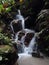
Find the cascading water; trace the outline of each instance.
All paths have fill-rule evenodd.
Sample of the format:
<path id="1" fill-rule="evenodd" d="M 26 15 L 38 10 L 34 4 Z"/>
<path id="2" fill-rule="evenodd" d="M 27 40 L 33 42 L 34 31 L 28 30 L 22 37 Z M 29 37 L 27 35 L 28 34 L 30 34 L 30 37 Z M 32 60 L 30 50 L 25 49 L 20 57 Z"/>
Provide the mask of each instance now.
<path id="1" fill-rule="evenodd" d="M 18 13 L 20 14 L 16 15 L 16 22 L 18 20 L 22 20 L 20 21 L 22 25 L 22 30 L 16 33 L 15 41 L 17 44 L 19 54 L 20 53 L 28 53 L 26 54 L 30 53 L 31 55 L 31 53 L 35 51 L 32 51 L 35 49 L 36 51 L 37 45 L 36 47 L 34 46 L 36 43 L 36 39 L 35 41 L 36 38 L 35 31 L 29 30 L 30 29 L 25 29 L 25 19 L 21 14 L 20 10 L 18 10 Z M 34 35 L 30 41 L 28 46 L 25 46 L 24 42 L 25 38 L 25 37 L 27 34 L 28 33 L 33 33 Z M 18 38 L 19 38 L 19 34 L 20 32 L 24 32 L 26 34 L 22 36 L 21 37 L 20 41 Z M 14 30 L 12 24 L 12 23 L 11 21 L 11 27 L 14 34 Z M 30 38 L 30 37 L 29 36 L 29 38 Z"/>
<path id="2" fill-rule="evenodd" d="M 11 20 L 10 26 L 11 28 L 13 33 L 14 33 L 14 29 L 12 24 L 14 23 L 12 22 L 16 23 L 19 21 L 20 21 L 22 26 L 22 30 L 25 29 L 25 23 L 24 22 L 27 18 L 28 20 L 28 16 L 25 20 L 24 18 L 21 14 L 20 10 L 18 10 L 18 14 L 16 15 L 16 19 L 15 19 L 12 21 Z"/>
<path id="3" fill-rule="evenodd" d="M 25 22 L 28 18 L 29 17 L 24 18 L 21 14 L 20 10 L 18 10 L 18 14 L 16 16 L 16 20 L 15 18 L 12 22 L 11 20 L 10 26 L 12 30 L 13 34 L 14 32 L 13 23 L 15 23 L 20 22 L 19 26 L 21 23 L 22 29 L 23 31 L 25 28 Z"/>
<path id="4" fill-rule="evenodd" d="M 35 41 L 35 37 L 33 37 L 28 47 L 25 47 L 24 52 L 27 53 L 31 54 L 33 51 L 34 53 L 33 49 L 34 51 L 34 46 L 36 42 Z"/>
<path id="5" fill-rule="evenodd" d="M 21 40 L 23 44 L 23 52 L 29 54 L 27 53 L 32 53 L 34 44 L 35 44 L 35 37 L 32 38 L 28 46 L 25 46 L 24 42 L 25 43 L 24 41 L 27 34 L 28 33 L 33 33 L 34 35 L 35 32 L 31 30 L 27 29 L 24 29 L 25 33 L 25 36 L 22 37 Z"/>
<path id="6" fill-rule="evenodd" d="M 24 18 L 21 14 L 20 10 L 18 10 L 18 15 L 16 15 L 16 19 L 21 20 L 22 25 L 22 29 L 25 29 L 25 24 L 24 23 L 25 19 Z"/>
<path id="7" fill-rule="evenodd" d="M 16 34 L 16 37 L 15 42 L 17 42 L 18 46 L 18 48 L 20 48 L 18 51 L 21 53 L 25 53 L 30 54 L 35 51 L 32 51 L 35 49 L 36 52 L 38 50 L 36 50 L 37 45 L 35 48 L 36 41 L 35 31 L 34 33 L 34 31 L 27 29 L 22 30 L 25 31 L 25 35 L 23 36 L 22 36 L 20 40 L 18 40 L 19 36 L 18 38 L 20 31 Z M 24 44 L 25 42 L 24 43 L 25 37 L 27 34 L 27 33 L 31 33 L 34 34 L 34 35 L 31 40 L 28 46 L 27 46 Z M 19 46 L 19 44 L 20 44 L 20 45 Z"/>

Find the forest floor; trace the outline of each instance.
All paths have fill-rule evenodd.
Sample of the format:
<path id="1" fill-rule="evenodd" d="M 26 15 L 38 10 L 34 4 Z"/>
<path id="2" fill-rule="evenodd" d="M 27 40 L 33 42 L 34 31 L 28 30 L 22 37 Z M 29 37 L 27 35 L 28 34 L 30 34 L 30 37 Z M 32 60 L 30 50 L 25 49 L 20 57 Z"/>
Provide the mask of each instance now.
<path id="1" fill-rule="evenodd" d="M 37 58 L 30 56 L 32 55 L 24 54 L 19 54 L 18 65 L 49 65 L 49 58 L 47 57 L 41 58 Z"/>

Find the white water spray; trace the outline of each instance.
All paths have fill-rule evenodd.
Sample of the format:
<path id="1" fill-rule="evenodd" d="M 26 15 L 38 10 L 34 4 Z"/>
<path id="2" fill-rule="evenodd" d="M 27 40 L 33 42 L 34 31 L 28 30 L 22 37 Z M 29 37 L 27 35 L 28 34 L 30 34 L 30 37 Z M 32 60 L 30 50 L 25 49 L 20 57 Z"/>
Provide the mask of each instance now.
<path id="1" fill-rule="evenodd" d="M 16 15 L 16 19 L 23 21 L 22 22 L 22 29 L 26 28 L 25 27 L 24 21 L 25 21 L 24 17 L 22 16 L 20 10 L 18 10 L 18 15 Z"/>
<path id="2" fill-rule="evenodd" d="M 35 51 L 32 51 L 35 49 L 36 52 L 36 47 L 34 46 L 36 43 L 36 38 L 35 31 L 34 31 L 27 29 L 22 30 L 25 31 L 25 35 L 23 36 L 22 36 L 21 40 L 18 40 L 18 36 L 21 31 L 19 31 L 16 35 L 15 43 L 16 41 L 18 43 L 19 42 L 23 43 L 20 45 L 22 45 L 22 49 L 20 49 L 20 51 L 23 50 L 23 53 L 27 53 L 28 54 L 29 53 L 30 54 Z M 28 46 L 27 48 L 24 43 L 25 37 L 27 33 L 34 33 L 34 38 L 33 36 Z M 34 47 L 35 47 L 35 48 L 34 49 Z"/>

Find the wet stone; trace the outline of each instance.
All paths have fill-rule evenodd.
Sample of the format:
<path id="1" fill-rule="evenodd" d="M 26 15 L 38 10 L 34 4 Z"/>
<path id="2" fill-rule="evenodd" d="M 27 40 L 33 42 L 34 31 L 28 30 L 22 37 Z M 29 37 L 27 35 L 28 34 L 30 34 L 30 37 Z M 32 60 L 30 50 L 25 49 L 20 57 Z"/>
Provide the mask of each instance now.
<path id="1" fill-rule="evenodd" d="M 25 44 L 27 47 L 34 36 L 34 33 L 27 33 L 25 37 L 24 45 Z"/>

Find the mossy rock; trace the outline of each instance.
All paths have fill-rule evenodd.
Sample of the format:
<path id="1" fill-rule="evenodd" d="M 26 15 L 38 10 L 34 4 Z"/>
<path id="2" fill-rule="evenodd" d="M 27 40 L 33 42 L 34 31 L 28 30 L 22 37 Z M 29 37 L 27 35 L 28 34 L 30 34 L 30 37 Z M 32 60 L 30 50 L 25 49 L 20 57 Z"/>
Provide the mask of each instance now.
<path id="1" fill-rule="evenodd" d="M 0 64 L 3 65 L 12 65 L 17 61 L 18 57 L 17 53 L 14 47 L 7 45 L 0 45 Z"/>

